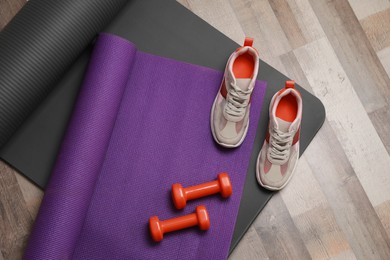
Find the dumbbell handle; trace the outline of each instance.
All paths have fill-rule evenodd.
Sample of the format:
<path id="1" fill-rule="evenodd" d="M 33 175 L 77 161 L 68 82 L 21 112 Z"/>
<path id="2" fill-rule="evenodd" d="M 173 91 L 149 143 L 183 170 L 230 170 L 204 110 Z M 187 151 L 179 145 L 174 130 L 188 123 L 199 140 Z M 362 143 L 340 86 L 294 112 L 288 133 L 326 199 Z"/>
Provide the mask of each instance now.
<path id="1" fill-rule="evenodd" d="M 220 192 L 220 189 L 218 181 L 212 181 L 205 183 L 194 186 L 186 187 L 188 188 L 182 188 L 185 193 L 188 200 L 196 199 L 197 198 L 214 194 Z"/>
<path id="2" fill-rule="evenodd" d="M 198 225 L 198 221 L 196 213 L 191 214 L 175 218 L 165 220 L 160 222 L 162 229 L 164 233 L 169 232 L 170 232 L 186 228 Z"/>

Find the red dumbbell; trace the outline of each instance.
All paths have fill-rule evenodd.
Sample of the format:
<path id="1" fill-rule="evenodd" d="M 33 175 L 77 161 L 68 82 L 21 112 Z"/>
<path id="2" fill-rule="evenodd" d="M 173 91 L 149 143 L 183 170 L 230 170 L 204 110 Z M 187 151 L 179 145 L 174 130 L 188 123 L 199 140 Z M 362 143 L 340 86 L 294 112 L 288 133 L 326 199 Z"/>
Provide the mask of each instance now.
<path id="1" fill-rule="evenodd" d="M 221 194 L 223 198 L 229 197 L 232 193 L 232 187 L 228 173 L 220 173 L 217 180 L 185 188 L 182 187 L 182 185 L 177 183 L 172 185 L 172 197 L 174 204 L 177 209 L 181 209 L 185 207 L 187 200 L 190 200 L 210 195 L 217 193 Z"/>
<path id="2" fill-rule="evenodd" d="M 201 205 L 196 207 L 195 213 L 175 218 L 169 219 L 164 221 L 160 221 L 158 217 L 154 216 L 150 217 L 149 222 L 149 226 L 151 235 L 154 241 L 158 242 L 162 240 L 164 233 L 170 232 L 190 227 L 198 225 L 201 230 L 208 230 L 210 226 L 210 222 L 209 217 L 207 210 L 205 206 Z"/>

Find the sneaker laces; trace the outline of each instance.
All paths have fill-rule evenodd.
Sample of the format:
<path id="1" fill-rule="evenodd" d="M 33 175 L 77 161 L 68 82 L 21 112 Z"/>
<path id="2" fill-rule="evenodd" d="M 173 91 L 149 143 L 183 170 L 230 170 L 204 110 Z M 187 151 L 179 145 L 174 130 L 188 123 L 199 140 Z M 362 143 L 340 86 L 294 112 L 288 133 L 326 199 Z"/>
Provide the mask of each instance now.
<path id="1" fill-rule="evenodd" d="M 231 83 L 231 88 L 228 90 L 229 94 L 227 100 L 227 104 L 225 108 L 225 110 L 226 114 L 231 115 L 229 116 L 240 118 L 244 116 L 247 107 L 249 103 L 251 93 L 253 93 L 251 89 L 247 90 L 243 90 L 235 84 Z"/>
<path id="2" fill-rule="evenodd" d="M 272 163 L 278 162 L 282 164 L 283 163 L 288 159 L 289 155 L 290 148 L 292 144 L 292 140 L 294 135 L 294 132 L 290 132 L 286 133 L 279 130 L 275 128 L 272 129 L 271 135 L 272 137 L 270 142 L 271 146 L 269 150 L 269 158 L 274 162 Z"/>

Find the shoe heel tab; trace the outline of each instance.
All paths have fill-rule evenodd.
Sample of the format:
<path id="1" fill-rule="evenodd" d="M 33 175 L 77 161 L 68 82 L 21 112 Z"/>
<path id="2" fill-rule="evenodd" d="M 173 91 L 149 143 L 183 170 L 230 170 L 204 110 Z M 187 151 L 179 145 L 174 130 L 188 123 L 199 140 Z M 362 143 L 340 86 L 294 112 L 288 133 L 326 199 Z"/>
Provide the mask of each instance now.
<path id="1" fill-rule="evenodd" d="M 285 89 L 292 88 L 294 89 L 295 87 L 295 82 L 291 80 L 290 81 L 286 81 L 285 85 Z"/>
<path id="2" fill-rule="evenodd" d="M 288 89 L 295 89 L 295 81 L 291 80 L 287 81 L 286 80 L 285 87 L 281 89 L 277 92 L 278 97 L 279 96 L 285 91 Z"/>
<path id="3" fill-rule="evenodd" d="M 245 37 L 243 46 L 242 46 L 238 48 L 237 48 L 235 52 L 237 52 L 244 47 L 249 46 L 247 47 L 252 47 L 256 52 L 259 56 L 259 54 L 256 48 L 253 47 L 253 45 L 254 39 L 250 37 Z"/>
<path id="4" fill-rule="evenodd" d="M 295 89 L 295 81 L 291 80 L 290 81 L 286 81 L 285 88 L 282 90 L 293 89 L 294 89 L 296 93 L 297 93 L 300 98 L 301 96 L 301 95 L 299 91 Z"/>
<path id="5" fill-rule="evenodd" d="M 254 39 L 250 37 L 245 37 L 244 44 L 243 46 L 248 46 L 252 47 L 253 45 L 253 43 Z"/>

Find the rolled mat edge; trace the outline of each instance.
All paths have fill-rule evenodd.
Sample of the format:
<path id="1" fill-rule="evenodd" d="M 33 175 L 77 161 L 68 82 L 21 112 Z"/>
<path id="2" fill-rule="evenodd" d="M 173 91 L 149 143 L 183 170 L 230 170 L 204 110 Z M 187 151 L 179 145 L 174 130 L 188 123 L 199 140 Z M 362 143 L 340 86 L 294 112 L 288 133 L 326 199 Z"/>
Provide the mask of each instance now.
<path id="1" fill-rule="evenodd" d="M 30 0 L 0 33 L 0 148 L 4 145 L 17 129 L 49 93 L 56 83 L 93 39 L 99 31 L 103 29 L 115 16 L 129 0 L 101 1 L 88 0 L 84 1 L 68 0 L 54 0 L 50 1 L 36 0 Z"/>
<path id="2" fill-rule="evenodd" d="M 96 42 L 86 74 L 64 139 L 38 214 L 24 255 L 24 259 L 71 259 L 78 236 L 82 228 L 94 189 L 96 181 L 99 175 L 114 126 L 128 78 L 128 72 L 132 67 L 136 50 L 135 46 L 126 40 L 122 40 L 119 45 L 117 38 L 117 49 L 107 48 L 110 44 L 109 40 Z M 109 67 L 121 68 L 117 70 L 113 74 L 105 73 Z M 68 230 L 73 229 L 64 236 L 62 230 Z M 67 218 L 64 213 L 71 214 L 73 218 Z M 108 38 L 103 34 L 98 38 Z"/>

